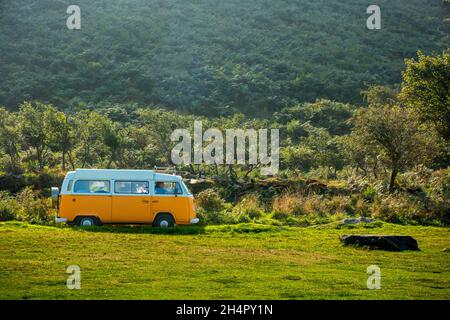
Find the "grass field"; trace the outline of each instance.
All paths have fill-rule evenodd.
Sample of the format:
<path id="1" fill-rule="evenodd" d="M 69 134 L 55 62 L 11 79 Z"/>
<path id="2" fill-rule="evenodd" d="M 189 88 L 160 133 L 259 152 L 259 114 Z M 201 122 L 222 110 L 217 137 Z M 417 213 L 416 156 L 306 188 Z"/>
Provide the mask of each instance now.
<path id="1" fill-rule="evenodd" d="M 176 228 L 168 231 L 143 227 L 106 227 L 86 229 L 35 226 L 17 222 L 2 222 L 0 226 L 0 299 L 450 299 L 450 252 L 450 229 L 446 228 L 378 224 L 373 227 L 365 226 L 338 228 L 332 225 L 317 228 L 284 228 L 249 225 Z M 421 252 L 395 252 L 373 251 L 342 246 L 338 238 L 339 234 L 364 233 L 410 235 L 417 239 Z M 70 265 L 78 265 L 81 269 L 81 290 L 66 289 L 66 268 Z M 369 265 L 378 265 L 381 269 L 381 290 L 369 290 L 366 286 L 367 277 L 366 270 Z"/>

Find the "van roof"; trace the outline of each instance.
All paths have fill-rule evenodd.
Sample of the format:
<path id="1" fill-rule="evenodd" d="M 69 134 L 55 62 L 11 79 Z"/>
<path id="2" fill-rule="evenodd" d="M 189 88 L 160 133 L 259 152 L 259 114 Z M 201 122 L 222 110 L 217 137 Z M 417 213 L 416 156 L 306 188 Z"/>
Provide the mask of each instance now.
<path id="1" fill-rule="evenodd" d="M 168 174 L 156 173 L 152 170 L 139 170 L 117 169 L 75 169 L 77 170 L 68 173 L 66 176 L 75 179 L 93 179 L 132 180 L 154 180 L 160 179 L 172 181 L 176 181 L 181 179 L 181 176 L 172 175 Z"/>

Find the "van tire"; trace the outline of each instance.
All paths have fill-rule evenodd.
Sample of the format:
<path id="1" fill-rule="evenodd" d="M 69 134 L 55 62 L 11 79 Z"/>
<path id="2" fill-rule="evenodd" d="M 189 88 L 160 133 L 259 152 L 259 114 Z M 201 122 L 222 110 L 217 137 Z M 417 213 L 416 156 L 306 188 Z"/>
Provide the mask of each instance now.
<path id="1" fill-rule="evenodd" d="M 82 226 L 88 227 L 91 226 L 99 226 L 101 225 L 101 221 L 96 217 L 88 216 L 80 216 L 82 217 L 77 217 L 77 225 Z"/>
<path id="2" fill-rule="evenodd" d="M 173 217 L 171 214 L 167 213 L 162 213 L 158 214 L 153 222 L 153 227 L 171 228 L 174 227 L 175 222 Z"/>

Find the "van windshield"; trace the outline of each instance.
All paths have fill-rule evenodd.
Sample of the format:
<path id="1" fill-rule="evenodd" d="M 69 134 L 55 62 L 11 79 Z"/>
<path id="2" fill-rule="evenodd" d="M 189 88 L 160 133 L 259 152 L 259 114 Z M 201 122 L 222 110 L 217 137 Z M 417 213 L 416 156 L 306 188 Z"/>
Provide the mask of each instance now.
<path id="1" fill-rule="evenodd" d="M 180 182 L 182 183 L 183 188 L 186 192 L 188 195 L 192 195 L 192 193 L 184 182 L 185 181 Z"/>

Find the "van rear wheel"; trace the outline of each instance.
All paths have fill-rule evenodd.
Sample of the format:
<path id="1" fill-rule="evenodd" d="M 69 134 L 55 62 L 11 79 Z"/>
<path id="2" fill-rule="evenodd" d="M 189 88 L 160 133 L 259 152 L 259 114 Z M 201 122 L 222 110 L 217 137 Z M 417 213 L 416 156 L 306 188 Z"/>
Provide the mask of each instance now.
<path id="1" fill-rule="evenodd" d="M 153 221 L 153 226 L 156 227 L 166 228 L 170 228 L 174 227 L 174 220 L 171 214 L 159 214 L 156 218 L 154 222 Z"/>
<path id="2" fill-rule="evenodd" d="M 87 227 L 92 226 L 96 226 L 100 225 L 100 224 L 97 218 L 93 217 L 80 217 L 78 220 L 78 225 L 81 226 Z"/>

